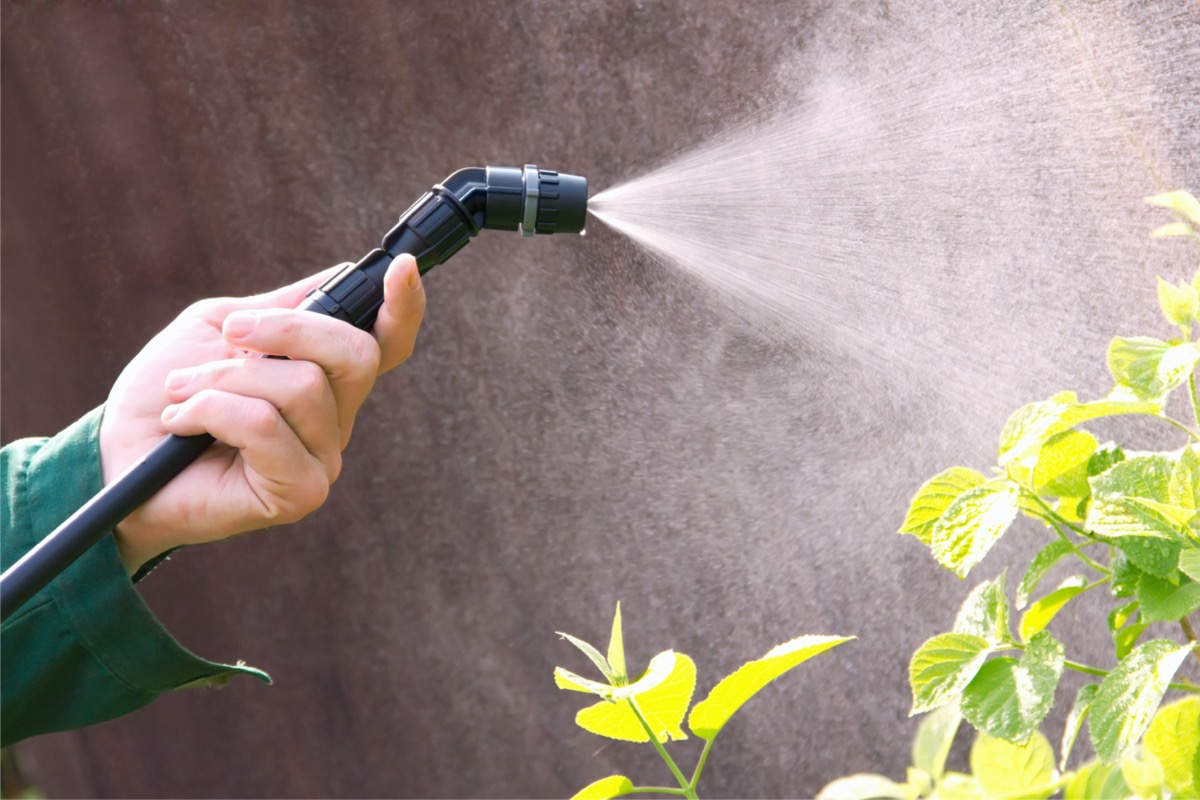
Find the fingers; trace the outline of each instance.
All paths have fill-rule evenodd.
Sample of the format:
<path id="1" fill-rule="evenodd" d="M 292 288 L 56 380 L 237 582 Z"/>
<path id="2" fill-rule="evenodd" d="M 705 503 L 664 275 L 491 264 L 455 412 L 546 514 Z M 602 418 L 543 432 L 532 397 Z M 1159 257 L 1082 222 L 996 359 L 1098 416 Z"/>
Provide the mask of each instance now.
<path id="1" fill-rule="evenodd" d="M 221 507 L 224 516 L 256 519 L 275 524 L 294 521 L 319 507 L 328 496 L 329 482 L 324 465 L 310 454 L 275 406 L 266 400 L 210 389 L 198 393 L 179 405 L 171 406 L 163 412 L 163 423 L 170 432 L 180 435 L 193 435 L 206 432 L 239 451 L 245 480 L 218 480 L 214 502 Z"/>
<path id="2" fill-rule="evenodd" d="M 374 328 L 374 335 L 380 346 L 381 355 L 379 373 L 386 372 L 406 360 L 411 355 L 426 306 L 426 296 L 415 259 L 408 254 L 397 257 L 391 264 L 385 276 L 385 300 L 379 311 Z"/>
<path id="3" fill-rule="evenodd" d="M 320 366 L 327 376 L 337 407 L 338 424 L 344 442 L 348 441 L 356 413 L 372 387 L 378 372 L 380 353 L 379 346 L 371 335 L 339 320 L 310 312 L 276 308 L 256 310 L 241 310 L 229 315 L 224 321 L 223 334 L 226 341 L 234 347 L 261 353 L 281 355 L 294 360 L 312 362 Z"/>
<path id="4" fill-rule="evenodd" d="M 214 362 L 197 367 L 174 370 L 168 376 L 166 382 L 167 399 L 173 405 L 178 405 L 205 391 L 215 391 L 265 400 L 276 409 L 307 451 L 321 462 L 331 483 L 337 479 L 341 468 L 341 451 L 343 443 L 338 421 L 338 410 L 331 386 L 322 368 L 312 362 L 269 359 L 234 359 Z"/>

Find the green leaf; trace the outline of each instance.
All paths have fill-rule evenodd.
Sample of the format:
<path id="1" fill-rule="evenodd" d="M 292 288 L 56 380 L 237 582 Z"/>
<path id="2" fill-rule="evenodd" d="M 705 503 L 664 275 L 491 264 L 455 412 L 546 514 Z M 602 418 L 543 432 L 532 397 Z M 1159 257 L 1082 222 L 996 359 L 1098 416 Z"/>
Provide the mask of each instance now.
<path id="1" fill-rule="evenodd" d="M 1180 701 L 1161 707 L 1149 726 L 1144 739 L 1144 749 L 1161 763 L 1168 788 L 1176 794 L 1188 791 L 1196 791 L 1193 767 L 1200 743 L 1200 697 L 1192 696 Z"/>
<path id="2" fill-rule="evenodd" d="M 1025 745 L 1018 745 L 983 734 L 978 735 L 969 754 L 972 772 L 986 795 L 991 798 L 1048 798 L 1057 789 L 1058 783 L 1052 747 L 1046 737 L 1036 731 Z"/>
<path id="3" fill-rule="evenodd" d="M 1067 579 L 1055 590 L 1037 601 L 1024 612 L 1019 627 L 1019 634 L 1022 641 L 1028 642 L 1038 633 L 1043 630 L 1064 606 L 1075 597 L 1098 584 L 1088 585 L 1080 575 Z"/>
<path id="4" fill-rule="evenodd" d="M 936 522 L 931 533 L 931 552 L 938 562 L 962 578 L 981 560 L 1012 523 L 1018 511 L 1018 493 L 1013 485 L 1006 483 L 999 485 L 984 485 L 968 491 L 957 499 Z"/>
<path id="5" fill-rule="evenodd" d="M 1112 572 L 1112 592 L 1115 597 L 1132 597 L 1136 589 L 1137 582 L 1143 573 L 1125 554 L 1123 550 L 1117 548 L 1112 553 L 1110 568 Z"/>
<path id="6" fill-rule="evenodd" d="M 1200 356 L 1200 348 L 1190 342 L 1174 345 L 1149 337 L 1135 337 L 1129 338 L 1115 337 L 1111 342 L 1108 353 L 1108 363 L 1111 373 L 1118 384 L 1131 390 L 1140 401 L 1157 401 L 1187 380 Z"/>
<path id="7" fill-rule="evenodd" d="M 1186 283 L 1175 286 L 1157 277 L 1157 293 L 1160 306 L 1167 320 L 1175 325 L 1183 327 L 1189 326 L 1196 316 L 1198 303 L 1197 291 L 1190 285 Z"/>
<path id="8" fill-rule="evenodd" d="M 1112 442 L 1108 442 L 1098 448 L 1089 460 L 1088 469 L 1089 479 L 1106 471 L 1116 464 L 1126 460 L 1126 454 L 1121 447 Z"/>
<path id="9" fill-rule="evenodd" d="M 1200 508 L 1200 455 L 1195 447 L 1185 447 L 1174 466 L 1168 484 L 1168 501 L 1171 506 L 1191 511 L 1194 515 Z"/>
<path id="10" fill-rule="evenodd" d="M 916 796 L 907 785 L 897 783 L 884 776 L 875 774 L 860 773 L 838 779 L 826 785 L 817 796 L 817 800 L 908 800 Z"/>
<path id="11" fill-rule="evenodd" d="M 1114 543 L 1129 561 L 1140 571 L 1168 579 L 1175 579 L 1182 549 L 1182 543 L 1177 541 L 1173 542 L 1164 539 L 1140 536 L 1130 536 L 1115 539 Z"/>
<path id="12" fill-rule="evenodd" d="M 687 738 L 680 726 L 692 696 L 696 680 L 696 669 L 693 660 L 681 653 L 674 653 L 674 666 L 669 676 L 655 687 L 637 695 L 635 699 L 639 708 L 660 742 Z M 576 724 L 592 733 L 614 739 L 636 742 L 649 742 L 649 736 L 639 723 L 628 698 L 613 702 L 605 700 L 581 710 L 576 717 Z"/>
<path id="13" fill-rule="evenodd" d="M 1066 786 L 1064 792 L 1064 800 L 1123 800 L 1130 796 L 1130 790 L 1125 782 L 1119 765 L 1104 765 L 1097 761 L 1092 761 L 1082 768 Z"/>
<path id="14" fill-rule="evenodd" d="M 967 491 L 984 483 L 984 476 L 973 470 L 961 467 L 952 467 L 932 478 L 922 486 L 912 500 L 904 522 L 898 533 L 914 535 L 928 547 L 933 526 L 951 504 Z"/>
<path id="15" fill-rule="evenodd" d="M 961 714 L 955 704 L 947 704 L 927 714 L 920 723 L 912 745 L 912 755 L 913 765 L 930 776 L 935 783 L 940 782 L 945 770 L 945 763 L 961 722 Z"/>
<path id="16" fill-rule="evenodd" d="M 1185 190 L 1176 190 L 1145 198 L 1146 203 L 1171 210 L 1182 218 L 1200 226 L 1200 203 L 1192 194 Z"/>
<path id="17" fill-rule="evenodd" d="M 1150 625 L 1145 622 L 1139 622 L 1123 628 L 1114 634 L 1115 655 L 1118 660 L 1125 658 L 1134 648 L 1141 636 Z"/>
<path id="18" fill-rule="evenodd" d="M 627 794 L 632 793 L 635 785 L 626 777 L 621 775 L 613 775 L 594 782 L 585 787 L 572 796 L 571 800 L 607 800 Z"/>
<path id="19" fill-rule="evenodd" d="M 1168 457 L 1161 455 L 1148 455 L 1127 459 L 1115 465 L 1105 472 L 1089 479 L 1094 502 L 1088 512 L 1087 527 L 1098 535 L 1109 538 L 1140 536 L 1176 540 L 1184 536 L 1178 515 L 1173 512 L 1170 496 L 1170 481 L 1176 467 Z"/>
<path id="20" fill-rule="evenodd" d="M 688 718 L 688 726 L 697 736 L 711 741 L 736 711 L 748 700 L 777 677 L 811 658 L 855 637 L 809 635 L 796 638 L 775 647 L 760 659 L 748 662 L 718 683 L 704 700 L 693 708 Z"/>
<path id="21" fill-rule="evenodd" d="M 1103 680 L 1091 706 L 1089 727 L 1092 745 L 1104 763 L 1110 764 L 1129 753 L 1147 730 L 1171 679 L 1191 650 L 1193 645 L 1178 645 L 1170 640 L 1156 639 L 1138 646 Z"/>
<path id="22" fill-rule="evenodd" d="M 1159 415 L 1161 411 L 1159 404 L 1135 398 L 1113 397 L 1104 400 L 1080 404 L 1073 392 L 1063 392 L 1045 401 L 1027 405 L 1016 411 L 1005 424 L 998 452 L 998 463 L 1002 468 L 1011 465 L 1032 469 L 1044 443 L 1053 436 L 1088 420 L 1117 415 L 1136 414 Z"/>
<path id="23" fill-rule="evenodd" d="M 1043 721 L 1053 705 L 1055 692 L 1062 673 L 1065 655 L 1064 647 L 1048 633 L 1043 631 L 1032 639 L 1019 662 L 1015 658 L 1003 657 L 987 661 L 964 690 L 961 706 L 962 715 L 980 731 L 1016 744 L 1024 743 Z"/>
<path id="24" fill-rule="evenodd" d="M 1190 614 L 1200 607 L 1200 584 L 1186 579 L 1177 585 L 1165 579 L 1149 574 L 1143 574 L 1138 583 L 1136 595 L 1141 605 L 1144 620 L 1149 623 L 1164 621 L 1176 621 Z"/>
<path id="25" fill-rule="evenodd" d="M 1190 546 L 1181 550 L 1178 562 L 1178 569 L 1191 578 L 1196 581 L 1200 581 L 1200 549 L 1194 546 Z"/>
<path id="26" fill-rule="evenodd" d="M 1075 742 L 1089 711 L 1091 702 L 1099 688 L 1098 684 L 1086 684 L 1079 689 L 1076 698 L 1067 718 L 1062 739 L 1059 769 L 1065 772 L 1067 763 Z"/>
<path id="27" fill-rule="evenodd" d="M 1011 642 L 1008 620 L 1008 603 L 1005 590 L 1006 573 L 1002 572 L 995 581 L 984 581 L 971 592 L 961 606 L 953 627 L 953 632 L 976 635 L 997 644 Z"/>
<path id="28" fill-rule="evenodd" d="M 1071 544 L 1061 539 L 1055 539 L 1040 550 L 1034 557 L 1029 566 L 1018 587 L 1016 597 L 1016 605 L 1019 610 L 1026 606 L 1033 591 L 1049 571 L 1056 564 L 1065 556 L 1073 551 Z"/>
<path id="29" fill-rule="evenodd" d="M 615 675 L 612 670 L 606 659 L 601 655 L 597 649 L 588 643 L 566 633 L 557 632 L 557 634 L 571 643 L 587 656 L 597 667 L 610 683 L 615 682 Z"/>
<path id="30" fill-rule="evenodd" d="M 910 663 L 909 674 L 913 700 L 910 716 L 937 708 L 958 699 L 964 689 L 975 676 L 992 650 L 991 642 L 979 636 L 956 633 L 944 633 L 933 637 L 924 643 L 914 654 Z"/>
<path id="31" fill-rule="evenodd" d="M 608 649 L 607 662 L 618 681 L 626 680 L 626 665 L 623 641 L 620 605 L 618 600 L 616 607 Z"/>
<path id="32" fill-rule="evenodd" d="M 1098 442 L 1093 435 L 1084 431 L 1066 430 L 1051 436 L 1041 447 L 1033 473 L 1034 490 L 1040 495 L 1055 497 L 1086 497 L 1090 491 L 1088 480 L 1088 465 L 1098 446 Z"/>
<path id="33" fill-rule="evenodd" d="M 1160 796 L 1164 783 L 1165 776 L 1161 765 L 1153 755 L 1143 753 L 1141 758 L 1127 756 L 1121 759 L 1121 772 L 1126 783 L 1135 796 L 1141 798 L 1156 798 Z"/>

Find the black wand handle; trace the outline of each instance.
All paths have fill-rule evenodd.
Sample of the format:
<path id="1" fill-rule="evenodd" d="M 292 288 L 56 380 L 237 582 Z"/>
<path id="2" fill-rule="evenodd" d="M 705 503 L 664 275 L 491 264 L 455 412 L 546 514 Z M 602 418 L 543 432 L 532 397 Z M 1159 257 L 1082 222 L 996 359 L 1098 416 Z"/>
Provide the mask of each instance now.
<path id="1" fill-rule="evenodd" d="M 119 523 L 189 465 L 216 440 L 207 434 L 183 437 L 171 434 L 0 575 L 0 621 L 11 615 Z M 479 231 L 480 225 L 452 193 L 438 184 L 413 205 L 383 239 L 383 247 L 371 251 L 356 264 L 346 267 L 322 286 L 310 292 L 299 309 L 338 318 L 365 330 L 372 328 L 384 297 L 384 276 L 393 258 L 408 252 L 416 257 L 421 275 L 447 259 Z"/>

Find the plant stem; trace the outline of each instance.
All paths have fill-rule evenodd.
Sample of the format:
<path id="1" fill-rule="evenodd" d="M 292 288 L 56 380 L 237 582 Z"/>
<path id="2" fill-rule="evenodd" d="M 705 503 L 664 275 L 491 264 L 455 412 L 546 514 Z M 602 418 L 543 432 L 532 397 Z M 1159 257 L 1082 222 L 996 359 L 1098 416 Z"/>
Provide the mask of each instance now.
<path id="1" fill-rule="evenodd" d="M 1184 424 L 1164 414 L 1159 417 L 1187 434 L 1191 438 L 1200 442 L 1200 435 Z"/>
<path id="2" fill-rule="evenodd" d="M 1022 489 L 1034 500 L 1047 516 L 1042 518 L 1049 523 L 1062 540 L 1066 542 L 1072 549 L 1073 553 L 1086 564 L 1101 574 L 1111 576 L 1111 571 L 1086 555 L 1076 543 L 1072 541 L 1060 527 L 1059 522 L 1070 527 L 1093 542 L 1095 541 L 1094 537 L 1090 534 L 1073 526 L 1052 509 L 1035 493 Z"/>
<path id="3" fill-rule="evenodd" d="M 1109 671 L 1077 663 L 1069 660 L 1064 660 L 1064 667 L 1086 674 L 1102 677 L 1106 677 L 1111 673 Z M 1200 687 L 1189 683 L 1183 683 L 1173 682 L 1168 684 L 1168 688 L 1187 692 L 1200 694 Z"/>
<path id="4" fill-rule="evenodd" d="M 1187 616 L 1185 616 L 1178 621 L 1187 639 L 1194 644 L 1197 642 L 1197 635 Z M 1200 660 L 1200 652 L 1193 648 L 1192 655 L 1198 660 Z"/>
<path id="5" fill-rule="evenodd" d="M 670 787 L 643 786 L 637 786 L 626 792 L 631 794 L 652 793 L 657 793 L 681 796 L 686 796 L 686 792 L 682 789 Z"/>
<path id="6" fill-rule="evenodd" d="M 695 791 L 701 774 L 707 760 L 712 745 L 715 740 L 715 736 L 711 739 L 707 739 L 689 785 Z"/>
<path id="7" fill-rule="evenodd" d="M 657 736 L 644 717 L 634 697 L 629 697 L 628 702 L 636 717 L 648 735 L 659 754 L 674 776 L 683 790 L 682 794 L 692 800 L 698 800 L 693 787 L 688 782 Z"/>

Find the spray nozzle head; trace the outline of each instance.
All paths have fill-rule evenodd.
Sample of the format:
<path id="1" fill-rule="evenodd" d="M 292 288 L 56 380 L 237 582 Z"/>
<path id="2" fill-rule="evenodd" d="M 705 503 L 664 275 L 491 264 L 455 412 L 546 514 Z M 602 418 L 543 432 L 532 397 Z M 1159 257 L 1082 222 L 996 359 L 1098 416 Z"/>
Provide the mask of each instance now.
<path id="1" fill-rule="evenodd" d="M 557 233 L 580 233 L 585 227 L 588 200 L 586 178 L 527 165 L 522 168 L 489 166 L 485 168 L 470 168 L 454 173 L 443 184 L 468 210 L 482 228 L 520 231 L 525 235 Z"/>

